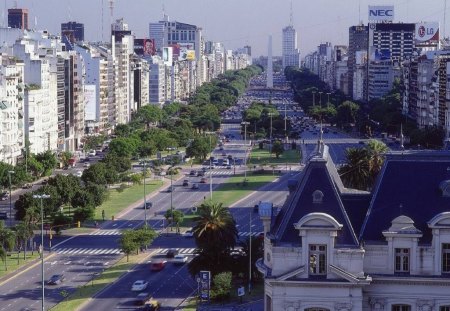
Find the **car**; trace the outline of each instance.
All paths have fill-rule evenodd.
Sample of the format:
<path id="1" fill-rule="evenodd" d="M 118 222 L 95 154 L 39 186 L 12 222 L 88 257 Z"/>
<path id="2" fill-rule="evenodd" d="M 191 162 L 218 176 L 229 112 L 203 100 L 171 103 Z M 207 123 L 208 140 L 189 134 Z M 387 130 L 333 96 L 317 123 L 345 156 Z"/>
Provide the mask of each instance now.
<path id="1" fill-rule="evenodd" d="M 161 304 L 161 303 L 156 300 L 152 298 L 150 298 L 150 299 L 146 301 L 144 306 L 142 310 L 145 311 L 156 311 L 160 310 Z"/>
<path id="2" fill-rule="evenodd" d="M 33 184 L 31 183 L 27 183 L 23 185 L 22 188 L 25 189 L 29 189 L 33 187 Z"/>
<path id="3" fill-rule="evenodd" d="M 75 175 L 78 177 L 82 177 L 83 173 L 82 171 L 77 171 Z"/>
<path id="4" fill-rule="evenodd" d="M 7 212 L 0 212 L 0 218 L 1 220 L 5 220 L 8 219 L 8 215 Z"/>
<path id="5" fill-rule="evenodd" d="M 184 264 L 188 261 L 188 257 L 185 255 L 179 254 L 175 256 L 174 255 L 173 262 L 176 264 Z"/>
<path id="6" fill-rule="evenodd" d="M 169 192 L 169 193 L 174 191 L 174 189 L 175 191 L 174 186 L 170 186 L 167 188 L 167 192 Z"/>
<path id="7" fill-rule="evenodd" d="M 156 261 L 152 263 L 151 264 L 151 270 L 154 271 L 160 271 L 164 269 L 166 262 L 167 261 Z"/>
<path id="8" fill-rule="evenodd" d="M 2 192 L 0 196 L 0 200 L 2 201 L 6 201 L 9 197 L 9 193 L 7 192 Z"/>
<path id="9" fill-rule="evenodd" d="M 200 177 L 204 176 L 205 174 L 205 173 L 202 169 L 201 171 L 197 171 L 197 176 Z"/>
<path id="10" fill-rule="evenodd" d="M 194 235 L 193 230 L 191 229 L 183 233 L 183 236 L 187 238 L 192 238 Z"/>
<path id="11" fill-rule="evenodd" d="M 195 170 L 191 170 L 189 174 L 191 176 L 195 176 L 197 174 Z"/>
<path id="12" fill-rule="evenodd" d="M 231 165 L 227 165 L 226 168 L 227 169 L 232 169 L 232 166 Z"/>
<path id="13" fill-rule="evenodd" d="M 221 151 L 225 149 L 222 147 L 219 148 L 220 152 Z"/>
<path id="14" fill-rule="evenodd" d="M 85 162 L 83 166 L 87 168 L 91 167 L 90 166 L 90 163 L 86 162 Z"/>
<path id="15" fill-rule="evenodd" d="M 146 289 L 148 285 L 148 281 L 142 280 L 138 280 L 134 282 L 131 288 L 131 291 L 142 291 Z"/>
<path id="16" fill-rule="evenodd" d="M 195 190 L 200 188 L 199 187 L 198 184 L 194 183 L 194 185 L 193 183 L 191 189 Z"/>
<path id="17" fill-rule="evenodd" d="M 166 254 L 166 257 L 169 258 L 173 258 L 180 253 L 179 252 L 177 249 L 169 249 Z"/>
<path id="18" fill-rule="evenodd" d="M 92 157 L 96 155 L 96 151 L 94 150 L 90 150 L 92 151 L 89 151 L 88 155 Z"/>
<path id="19" fill-rule="evenodd" d="M 185 186 L 188 186 L 189 184 L 189 182 L 186 178 L 184 181 L 183 179 L 183 184 L 181 185 Z"/>
<path id="20" fill-rule="evenodd" d="M 152 299 L 151 293 L 145 292 L 138 294 L 135 300 L 134 304 L 137 305 L 145 305 L 148 301 Z"/>
<path id="21" fill-rule="evenodd" d="M 201 177 L 200 183 L 206 183 L 207 182 L 207 178 L 203 177 L 202 179 Z"/>
<path id="22" fill-rule="evenodd" d="M 228 155 L 224 152 L 223 151 L 222 156 L 226 157 L 224 156 L 226 156 Z"/>
<path id="23" fill-rule="evenodd" d="M 56 285 L 60 284 L 65 280 L 65 276 L 62 274 L 58 274 L 51 276 L 51 277 L 47 282 L 48 285 Z"/>
<path id="24" fill-rule="evenodd" d="M 90 158 L 88 157 L 84 157 L 86 158 L 82 159 L 82 162 L 90 162 Z"/>

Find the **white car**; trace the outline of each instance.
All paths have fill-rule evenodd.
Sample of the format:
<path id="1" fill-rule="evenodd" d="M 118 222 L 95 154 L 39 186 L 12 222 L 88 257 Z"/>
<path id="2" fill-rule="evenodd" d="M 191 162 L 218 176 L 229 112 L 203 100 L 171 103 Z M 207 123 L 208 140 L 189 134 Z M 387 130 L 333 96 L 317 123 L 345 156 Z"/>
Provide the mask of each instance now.
<path id="1" fill-rule="evenodd" d="M 83 172 L 81 171 L 77 171 L 76 174 L 77 177 L 82 177 Z"/>
<path id="2" fill-rule="evenodd" d="M 138 280 L 134 282 L 132 286 L 131 291 L 142 291 L 146 289 L 148 285 L 148 281 L 142 280 Z"/>
<path id="3" fill-rule="evenodd" d="M 193 235 L 193 230 L 191 229 L 189 230 L 188 230 L 185 232 L 183 234 L 184 237 L 189 238 L 193 237 L 194 233 Z"/>
<path id="4" fill-rule="evenodd" d="M 173 261 L 176 264 L 185 264 L 187 262 L 188 258 L 186 255 L 179 254 L 174 256 Z"/>

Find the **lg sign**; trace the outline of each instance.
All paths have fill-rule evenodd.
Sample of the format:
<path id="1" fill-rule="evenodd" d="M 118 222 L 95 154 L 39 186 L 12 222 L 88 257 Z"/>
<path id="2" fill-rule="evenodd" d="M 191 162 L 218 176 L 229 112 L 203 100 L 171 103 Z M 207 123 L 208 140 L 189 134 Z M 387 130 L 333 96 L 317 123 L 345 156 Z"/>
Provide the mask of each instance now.
<path id="1" fill-rule="evenodd" d="M 392 6 L 369 6 L 369 21 L 393 21 L 394 17 L 394 7 Z"/>

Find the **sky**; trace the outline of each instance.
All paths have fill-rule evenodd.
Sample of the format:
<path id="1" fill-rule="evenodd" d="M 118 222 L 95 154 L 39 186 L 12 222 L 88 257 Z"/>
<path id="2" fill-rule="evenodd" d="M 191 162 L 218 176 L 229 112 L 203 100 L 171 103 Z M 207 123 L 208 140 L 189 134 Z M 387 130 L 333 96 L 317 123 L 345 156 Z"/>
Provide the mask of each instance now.
<path id="1" fill-rule="evenodd" d="M 123 17 L 137 38 L 148 37 L 148 24 L 162 19 L 163 11 L 172 20 L 196 25 L 202 28 L 205 39 L 223 43 L 227 49 L 235 49 L 248 45 L 252 46 L 252 56 L 267 55 L 268 36 L 273 35 L 273 55 L 281 55 L 281 44 L 282 28 L 290 24 L 290 8 L 292 2 L 293 24 L 298 34 L 298 46 L 303 56 L 315 50 L 320 43 L 329 42 L 333 45 L 348 44 L 348 28 L 361 22 L 367 23 L 369 5 L 394 5 L 396 22 L 405 22 L 436 21 L 440 22 L 441 33 L 450 34 L 450 0 L 446 6 L 446 0 L 286 0 L 114 0 L 113 20 Z M 5 10 L 14 6 L 28 8 L 30 25 L 36 29 L 45 29 L 54 34 L 60 33 L 60 24 L 69 20 L 85 23 L 85 40 L 92 41 L 107 40 L 111 18 L 108 0 L 0 0 L 0 8 L 3 25 L 6 19 Z M 102 28 L 102 2 L 104 7 Z"/>

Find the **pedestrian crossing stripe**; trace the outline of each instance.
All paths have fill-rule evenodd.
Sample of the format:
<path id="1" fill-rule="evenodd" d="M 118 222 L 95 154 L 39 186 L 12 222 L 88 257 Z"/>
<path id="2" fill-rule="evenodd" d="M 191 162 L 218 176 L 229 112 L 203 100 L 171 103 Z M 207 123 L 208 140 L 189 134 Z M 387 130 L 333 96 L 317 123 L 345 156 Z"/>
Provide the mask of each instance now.
<path id="1" fill-rule="evenodd" d="M 161 248 L 156 250 L 156 254 L 160 255 L 162 254 L 166 254 L 169 250 L 170 249 L 174 249 L 178 251 L 180 255 L 181 254 L 194 254 L 195 248 Z"/>
<path id="2" fill-rule="evenodd" d="M 122 234 L 121 230 L 114 229 L 116 230 L 98 230 L 94 232 L 89 233 L 89 235 L 122 235 Z"/>
<path id="3" fill-rule="evenodd" d="M 123 252 L 119 249 L 115 248 L 54 248 L 56 249 L 52 249 L 52 251 L 58 254 L 75 255 L 81 254 L 86 255 L 115 255 L 120 254 Z"/>
<path id="4" fill-rule="evenodd" d="M 213 175 L 232 175 L 233 173 L 233 171 L 231 170 L 221 171 L 217 171 L 213 170 L 210 172 L 205 173 L 205 176 L 209 176 L 210 174 Z"/>

